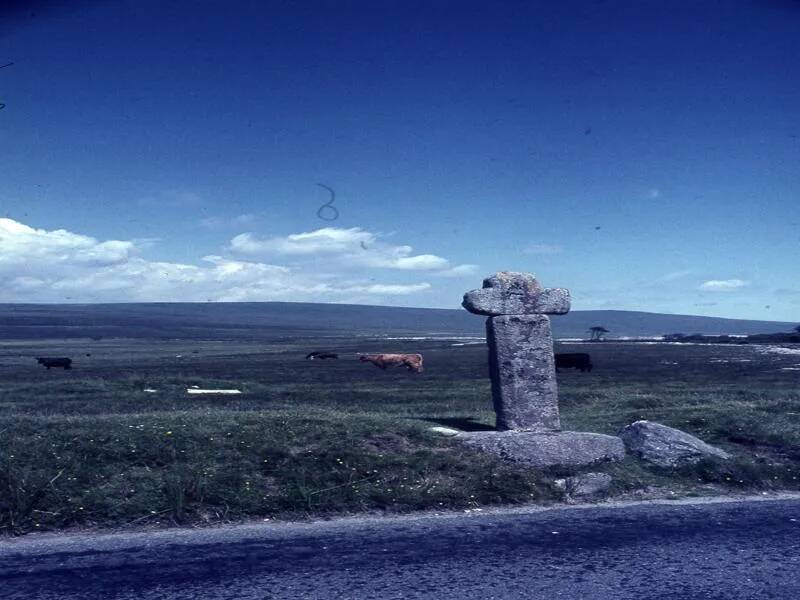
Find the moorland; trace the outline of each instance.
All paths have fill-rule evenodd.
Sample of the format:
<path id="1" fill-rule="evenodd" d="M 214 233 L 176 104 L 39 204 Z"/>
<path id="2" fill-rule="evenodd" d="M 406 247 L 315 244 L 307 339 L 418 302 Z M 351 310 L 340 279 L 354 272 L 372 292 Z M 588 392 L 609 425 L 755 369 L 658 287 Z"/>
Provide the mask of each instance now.
<path id="1" fill-rule="evenodd" d="M 247 339 L 246 329 L 233 336 L 152 337 L 60 336 L 5 338 L 0 345 L 0 529 L 7 533 L 88 528 L 120 528 L 215 524 L 247 520 L 293 519 L 346 514 L 480 508 L 496 504 L 549 503 L 566 500 L 554 481 L 573 470 L 531 470 L 470 451 L 430 429 L 438 425 L 463 430 L 488 429 L 494 425 L 485 346 L 479 332 L 345 330 L 305 327 L 286 324 L 271 337 L 262 332 Z M 669 470 L 648 466 L 633 458 L 595 468 L 615 477 L 609 496 L 618 498 L 731 493 L 800 489 L 800 346 L 790 344 L 754 345 L 626 342 L 581 343 L 557 341 L 556 352 L 590 352 L 595 367 L 590 374 L 567 369 L 558 374 L 563 428 L 612 434 L 635 420 L 648 419 L 683 429 L 732 453 L 734 459 Z M 425 373 L 377 369 L 356 359 L 356 352 L 421 352 L 425 358 Z M 35 361 L 36 356 L 72 356 L 74 369 L 45 369 Z M 189 395 L 190 387 L 240 389 L 239 395 Z M 309 361 L 304 356 L 314 350 L 337 350 L 340 359 Z"/>

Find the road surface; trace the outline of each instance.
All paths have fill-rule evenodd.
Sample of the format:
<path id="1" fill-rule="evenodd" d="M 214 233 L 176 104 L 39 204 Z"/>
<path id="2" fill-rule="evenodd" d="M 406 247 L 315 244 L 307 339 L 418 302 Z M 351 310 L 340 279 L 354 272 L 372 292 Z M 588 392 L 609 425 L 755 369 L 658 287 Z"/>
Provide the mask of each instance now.
<path id="1" fill-rule="evenodd" d="M 226 528 L 104 535 L 36 535 L 0 541 L 0 599 L 43 599 L 319 599 L 354 600 L 408 598 L 463 599 L 715 599 L 800 599 L 800 498 L 787 499 L 689 503 L 642 503 L 626 505 L 504 510 L 430 516 L 350 519 L 302 524 L 250 525 Z"/>

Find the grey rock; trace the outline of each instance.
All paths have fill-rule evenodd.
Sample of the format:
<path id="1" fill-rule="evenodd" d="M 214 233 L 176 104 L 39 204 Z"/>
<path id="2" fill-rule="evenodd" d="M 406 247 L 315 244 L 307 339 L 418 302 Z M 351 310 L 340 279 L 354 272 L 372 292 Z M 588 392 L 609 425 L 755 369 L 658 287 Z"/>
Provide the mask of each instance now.
<path id="1" fill-rule="evenodd" d="M 624 443 L 617 437 L 594 433 L 565 431 L 559 432 L 506 431 L 502 432 L 480 431 L 463 433 L 455 438 L 469 447 L 491 453 L 513 462 L 539 468 L 557 466 L 584 466 L 603 461 L 620 461 L 625 455 Z"/>
<path id="2" fill-rule="evenodd" d="M 629 451 L 643 460 L 664 467 L 672 467 L 690 463 L 695 463 L 705 457 L 713 456 L 725 459 L 731 458 L 729 454 L 718 448 L 707 444 L 698 438 L 680 430 L 657 423 L 644 420 L 639 420 L 625 427 L 618 434 Z"/>
<path id="3" fill-rule="evenodd" d="M 568 497 L 575 498 L 580 498 L 594 496 L 605 492 L 610 488 L 612 481 L 612 477 L 605 473 L 585 473 L 563 479 L 555 480 L 555 485 L 566 493 Z"/>
<path id="4" fill-rule="evenodd" d="M 487 341 L 489 348 L 489 364 L 494 408 L 497 416 L 496 426 L 498 430 L 519 430 L 550 431 L 560 429 L 559 413 L 552 338 L 549 318 L 545 315 L 506 315 L 487 318 Z"/>
<path id="5" fill-rule="evenodd" d="M 534 295 L 515 294 L 504 289 L 492 287 L 470 291 L 465 294 L 461 305 L 472 313 L 489 316 L 506 315 L 539 314 L 564 314 L 570 311 L 570 300 L 569 291 L 563 288 L 546 288 Z"/>
<path id="6" fill-rule="evenodd" d="M 484 279 L 482 283 L 482 288 L 500 288 L 514 291 L 521 294 L 534 294 L 541 291 L 542 287 L 534 275 L 530 273 L 509 271 L 500 271 Z"/>

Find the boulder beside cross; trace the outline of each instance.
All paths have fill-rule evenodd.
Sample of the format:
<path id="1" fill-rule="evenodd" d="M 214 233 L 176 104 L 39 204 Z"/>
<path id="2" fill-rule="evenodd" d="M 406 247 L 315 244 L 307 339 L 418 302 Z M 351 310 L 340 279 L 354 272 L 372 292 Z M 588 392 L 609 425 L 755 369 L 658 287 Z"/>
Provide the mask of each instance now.
<path id="1" fill-rule="evenodd" d="M 566 314 L 570 308 L 570 292 L 562 288 L 543 288 L 531 273 L 500 272 L 483 280 L 483 288 L 467 292 L 461 305 L 471 313 L 488 316 L 486 325 L 493 404 L 496 413 L 498 430 L 560 431 L 560 424 L 553 344 L 549 314 Z"/>

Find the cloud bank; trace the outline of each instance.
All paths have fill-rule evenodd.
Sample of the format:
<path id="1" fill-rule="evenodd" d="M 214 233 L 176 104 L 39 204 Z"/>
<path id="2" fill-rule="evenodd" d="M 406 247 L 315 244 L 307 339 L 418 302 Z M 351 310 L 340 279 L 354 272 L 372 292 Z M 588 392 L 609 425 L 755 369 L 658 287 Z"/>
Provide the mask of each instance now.
<path id="1" fill-rule="evenodd" d="M 706 281 L 699 286 L 699 289 L 703 291 L 718 292 L 732 292 L 748 286 L 749 282 L 738 279 L 730 279 L 728 280 L 712 280 Z"/>
<path id="2" fill-rule="evenodd" d="M 441 276 L 459 276 L 473 274 L 477 266 L 468 264 L 452 266 L 446 258 L 431 254 L 414 254 L 411 245 L 391 245 L 380 241 L 377 235 L 357 227 L 347 229 L 327 227 L 310 232 L 260 239 L 250 232 L 234 236 L 228 248 L 231 253 L 240 256 L 270 256 L 299 258 L 312 256 L 317 261 L 325 261 L 344 269 L 362 269 L 367 268 L 409 271 L 422 271 Z"/>
<path id="3" fill-rule="evenodd" d="M 404 281 L 419 274 L 452 277 L 473 274 L 476 265 L 452 265 L 447 259 L 431 254 L 415 254 L 410 246 L 392 246 L 381 241 L 380 236 L 358 228 L 347 229 L 325 228 L 311 232 L 262 239 L 250 233 L 235 236 L 221 253 L 205 255 L 195 264 L 145 259 L 141 251 L 152 245 L 152 240 L 99 240 L 93 237 L 61 229 L 53 230 L 38 229 L 3 217 L 0 221 L 0 300 L 4 302 L 235 301 L 262 301 L 381 302 L 391 298 L 425 292 L 433 287 L 426 281 Z M 377 280 L 387 274 L 404 275 L 401 281 Z"/>

